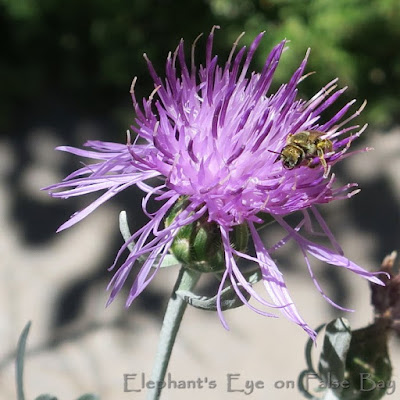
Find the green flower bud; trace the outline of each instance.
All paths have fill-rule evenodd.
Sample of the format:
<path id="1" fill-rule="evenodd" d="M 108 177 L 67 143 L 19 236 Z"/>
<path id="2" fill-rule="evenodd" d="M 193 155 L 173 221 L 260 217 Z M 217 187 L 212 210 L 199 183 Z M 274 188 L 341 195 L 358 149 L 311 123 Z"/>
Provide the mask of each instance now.
<path id="1" fill-rule="evenodd" d="M 198 220 L 190 224 L 181 227 L 174 240 L 171 246 L 170 251 L 176 258 L 181 263 L 188 268 L 201 272 L 222 272 L 225 268 L 225 258 L 221 235 L 218 225 L 214 222 L 208 222 L 206 214 Z M 235 225 L 230 233 L 231 246 L 241 252 L 246 251 L 248 242 L 248 229 L 246 224 Z M 186 197 L 181 197 L 176 203 L 171 210 L 165 221 L 167 228 L 181 212 L 186 208 L 189 203 Z"/>

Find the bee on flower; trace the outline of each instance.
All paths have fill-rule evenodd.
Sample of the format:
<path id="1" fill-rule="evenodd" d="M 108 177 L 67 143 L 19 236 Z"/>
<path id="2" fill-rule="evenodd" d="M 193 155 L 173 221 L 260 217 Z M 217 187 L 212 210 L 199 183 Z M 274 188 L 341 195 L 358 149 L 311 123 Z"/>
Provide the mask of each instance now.
<path id="1" fill-rule="evenodd" d="M 332 151 L 332 142 L 328 139 L 324 139 L 320 138 L 325 134 L 323 132 L 315 131 L 304 131 L 294 134 L 290 134 L 287 139 L 287 143 L 280 153 L 280 158 L 285 168 L 292 169 L 303 165 L 311 166 L 315 156 L 319 157 L 321 163 L 324 168 L 324 177 L 327 177 L 329 173 L 329 169 L 325 160 L 325 153 Z"/>
<path id="2" fill-rule="evenodd" d="M 127 307 L 146 288 L 169 253 L 175 254 L 179 261 L 190 268 L 203 268 L 201 272 L 216 272 L 222 277 L 218 293 L 219 298 L 225 285 L 230 284 L 244 303 L 260 314 L 271 316 L 263 307 L 272 307 L 300 326 L 314 339 L 316 334 L 301 317 L 289 294 L 282 274 L 272 257 L 273 252 L 288 241 L 296 241 L 316 288 L 331 304 L 343 310 L 325 295 L 315 278 L 309 262 L 310 255 L 326 263 L 350 270 L 374 283 L 383 284 L 375 275 L 346 258 L 330 230 L 317 210 L 316 205 L 350 197 L 358 191 L 354 183 L 337 187 L 331 168 L 349 154 L 350 145 L 365 129 L 346 125 L 360 113 L 363 106 L 353 113 L 349 113 L 354 101 L 349 102 L 332 117 L 323 121 L 320 114 L 335 103 L 346 89 L 337 89 L 337 79 L 330 82 L 309 100 L 298 99 L 297 86 L 304 77 L 309 51 L 291 78 L 274 93 L 268 91 L 287 41 L 278 43 L 269 54 L 261 71 L 249 73 L 250 62 L 264 35 L 260 33 L 248 48 L 237 49 L 240 37 L 234 44 L 227 60 L 223 64 L 213 52 L 215 26 L 207 38 L 205 65 L 197 66 L 194 59 L 195 43 L 192 47 L 190 66 L 186 60 L 183 39 L 174 52 L 168 54 L 164 78 L 158 75 L 149 59 L 145 56 L 155 89 L 149 98 L 138 101 L 134 93 L 135 79 L 131 91 L 136 118 L 131 130 L 141 141 L 141 145 L 128 139 L 128 144 L 88 141 L 86 150 L 63 146 L 57 149 L 98 161 L 74 172 L 62 181 L 47 188 L 53 197 L 64 198 L 105 190 L 95 201 L 74 215 L 60 227 L 59 231 L 70 227 L 84 218 L 99 206 L 130 186 L 137 185 L 144 193 L 143 209 L 150 221 L 132 235 L 118 253 L 118 260 L 129 244 L 133 244 L 127 257 L 117 269 L 109 285 L 110 294 L 109 303 L 117 296 L 138 259 L 147 256 L 131 288 L 126 303 Z M 258 263 L 269 300 L 259 295 L 244 277 L 237 263 L 239 257 Z M 266 217 L 277 222 L 288 234 L 277 244 L 264 244 L 257 228 Z M 312 241 L 311 219 L 315 220 L 332 245 L 327 247 Z M 304 216 L 296 227 L 291 227 L 284 217 L 298 211 Z M 152 196 L 160 203 L 158 210 L 151 214 L 147 211 L 147 203 Z M 255 255 L 249 255 L 246 251 L 248 238 L 254 243 Z M 219 300 L 216 307 L 223 325 L 227 327 Z M 259 302 L 259 307 L 250 304 L 242 290 Z M 197 248 L 199 235 L 204 235 L 204 246 Z M 153 178 L 157 178 L 160 184 L 152 187 Z"/>

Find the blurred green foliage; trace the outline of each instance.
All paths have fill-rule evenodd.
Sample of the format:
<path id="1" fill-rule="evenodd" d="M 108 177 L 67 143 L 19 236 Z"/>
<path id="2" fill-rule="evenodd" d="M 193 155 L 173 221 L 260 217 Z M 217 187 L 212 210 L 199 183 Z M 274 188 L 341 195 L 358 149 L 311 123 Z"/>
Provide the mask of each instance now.
<path id="1" fill-rule="evenodd" d="M 349 85 L 346 101 L 355 98 L 369 101 L 364 117 L 373 126 L 387 126 L 400 122 L 400 16 L 400 0 L 148 0 L 0 0 L 0 71 L 1 83 L 0 126 L 8 126 L 18 119 L 23 108 L 32 107 L 46 97 L 66 98 L 80 110 L 96 113 L 109 113 L 119 119 L 119 110 L 129 106 L 129 86 L 134 75 L 139 77 L 138 96 L 147 96 L 152 87 L 142 56 L 146 51 L 158 70 L 162 70 L 168 51 L 174 49 L 182 36 L 186 39 L 187 47 L 201 31 L 207 33 L 215 23 L 223 28 L 217 34 L 215 49 L 223 56 L 228 53 L 233 42 L 242 30 L 247 32 L 241 43 L 248 44 L 259 31 L 266 30 L 267 36 L 257 54 L 255 69 L 260 69 L 271 46 L 285 38 L 289 39 L 290 51 L 286 52 L 276 76 L 276 84 L 285 81 L 299 64 L 308 47 L 312 49 L 307 71 L 318 72 L 301 84 L 302 94 L 309 97 L 334 77 L 340 77 L 340 86 Z"/>

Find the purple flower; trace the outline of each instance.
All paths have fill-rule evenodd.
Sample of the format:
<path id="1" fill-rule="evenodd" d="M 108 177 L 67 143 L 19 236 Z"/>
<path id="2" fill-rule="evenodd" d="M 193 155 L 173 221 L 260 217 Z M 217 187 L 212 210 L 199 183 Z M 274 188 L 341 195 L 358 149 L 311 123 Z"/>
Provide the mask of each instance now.
<path id="1" fill-rule="evenodd" d="M 247 51 L 245 46 L 236 52 L 238 41 L 234 44 L 227 61 L 221 66 L 212 51 L 214 28 L 207 39 L 205 66 L 195 67 L 193 44 L 190 67 L 185 61 L 184 44 L 180 42 L 175 52 L 168 55 L 165 80 L 161 79 L 145 55 L 155 88 L 148 99 L 139 103 L 131 89 L 137 124 L 131 128 L 141 141 L 132 143 L 128 132 L 128 144 L 93 141 L 84 144 L 92 150 L 63 147 L 57 149 L 99 161 L 74 172 L 59 183 L 46 188 L 54 197 L 67 198 L 105 189 L 104 194 L 61 226 L 58 231 L 71 227 L 113 196 L 132 185 L 136 185 L 146 193 L 143 202 L 143 210 L 150 219 L 148 223 L 132 235 L 130 242 L 135 245 L 110 282 L 110 303 L 121 289 L 137 259 L 147 255 L 130 290 L 126 305 L 130 305 L 151 281 L 167 254 L 180 228 L 203 218 L 218 225 L 225 258 L 225 267 L 218 294 L 228 282 L 245 304 L 260 314 L 271 316 L 262 306 L 278 308 L 287 318 L 299 325 L 314 339 L 315 333 L 300 316 L 290 296 L 282 275 L 271 256 L 273 252 L 290 240 L 294 240 L 299 247 L 316 288 L 331 304 L 343 310 L 325 295 L 315 278 L 309 262 L 310 255 L 329 264 L 346 268 L 378 284 L 383 284 L 376 276 L 347 259 L 314 205 L 349 198 L 357 192 L 355 183 L 335 188 L 335 177 L 329 169 L 346 156 L 351 142 L 362 133 L 358 126 L 343 127 L 358 114 L 362 108 L 343 120 L 354 101 L 350 102 L 324 123 L 320 117 L 321 113 L 335 102 L 346 89 L 336 90 L 336 79 L 326 85 L 308 101 L 297 99 L 297 85 L 305 76 L 304 72 L 309 51 L 289 81 L 281 86 L 275 94 L 267 94 L 286 42 L 282 41 L 272 49 L 260 73 L 248 73 L 249 65 L 264 33 L 258 35 Z M 298 154 L 305 161 L 290 169 L 283 165 L 281 152 L 287 146 L 289 135 L 312 130 L 320 131 L 332 146 L 328 151 Z M 263 222 L 259 213 L 267 213 L 285 229 L 287 234 L 280 242 L 267 249 L 263 243 L 255 225 Z M 263 283 L 272 301 L 268 301 L 259 295 L 245 279 L 237 265 L 238 257 L 255 261 L 261 270 Z M 255 256 L 249 256 L 230 244 L 229 233 L 238 224 L 247 224 L 254 244 Z M 164 224 L 166 216 L 182 195 L 188 200 L 188 206 L 168 225 Z M 311 228 L 314 219 L 331 244 L 330 248 L 313 242 L 310 238 L 322 235 Z M 302 213 L 301 222 L 294 228 L 285 221 L 285 216 L 296 211 Z M 159 210 L 152 214 L 147 211 L 147 202 L 152 197 L 161 202 Z M 260 308 L 248 303 L 242 293 L 243 289 L 259 302 Z M 226 327 L 219 302 L 218 315 Z M 118 253 L 117 260 L 127 247 L 126 242 Z"/>

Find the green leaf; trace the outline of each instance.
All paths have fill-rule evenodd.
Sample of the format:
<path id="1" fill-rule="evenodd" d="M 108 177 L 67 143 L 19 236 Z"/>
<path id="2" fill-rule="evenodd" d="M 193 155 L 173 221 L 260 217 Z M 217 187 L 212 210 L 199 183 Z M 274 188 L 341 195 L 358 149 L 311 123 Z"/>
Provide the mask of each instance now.
<path id="1" fill-rule="evenodd" d="M 304 386 L 305 378 L 309 379 L 308 378 L 311 373 L 316 376 L 320 379 L 314 368 L 312 361 L 312 349 L 314 348 L 315 342 L 310 338 L 309 338 L 306 345 L 305 350 L 305 356 L 307 365 L 307 369 L 302 371 L 299 376 L 298 381 L 298 386 L 299 390 L 306 398 L 316 400 L 320 400 L 320 399 L 310 394 L 308 390 L 308 383 Z M 321 324 L 316 330 L 317 334 L 324 328 L 325 324 Z"/>
<path id="2" fill-rule="evenodd" d="M 321 353 L 318 367 L 320 375 L 325 382 L 342 382 L 344 378 L 346 359 L 349 348 L 352 335 L 348 321 L 343 318 L 339 318 L 327 324 L 324 340 L 323 348 Z"/>
<path id="3" fill-rule="evenodd" d="M 260 269 L 258 265 L 257 266 L 246 271 L 242 271 L 242 275 L 245 279 L 250 285 L 253 285 L 262 280 L 262 274 Z M 224 273 L 215 273 L 219 280 L 222 280 L 223 274 Z"/>
<path id="4" fill-rule="evenodd" d="M 307 342 L 305 350 L 305 354 L 308 370 L 314 373 L 316 373 L 312 363 L 312 350 L 315 344 L 315 343 L 310 337 Z M 321 325 L 317 327 L 316 331 L 317 335 L 318 335 L 320 331 L 324 328 L 326 324 L 321 324 Z"/>
<path id="5" fill-rule="evenodd" d="M 52 395 L 48 394 L 42 394 L 35 398 L 35 400 L 58 400 L 58 398 Z"/>
<path id="6" fill-rule="evenodd" d="M 253 285 L 262 280 L 262 274 L 260 268 L 257 266 L 256 268 L 242 273 L 242 274 L 245 279 L 249 284 Z"/>
<path id="7" fill-rule="evenodd" d="M 161 268 L 163 268 L 173 266 L 180 265 L 179 261 L 171 254 L 167 254 L 164 258 L 164 259 L 160 267 Z M 157 261 L 154 263 L 157 264 Z"/>
<path id="8" fill-rule="evenodd" d="M 23 387 L 23 379 L 24 359 L 27 339 L 31 324 L 30 320 L 25 326 L 22 332 L 18 341 L 17 349 L 16 368 L 16 375 L 17 397 L 18 400 L 25 400 L 24 392 Z"/>
<path id="9" fill-rule="evenodd" d="M 130 230 L 129 225 L 127 219 L 127 215 L 126 211 L 121 211 L 119 215 L 119 226 L 121 234 L 126 243 L 127 242 L 128 242 L 132 236 Z M 135 245 L 135 244 L 134 240 L 128 244 L 128 250 L 132 252 Z M 143 257 L 145 262 L 146 257 L 142 256 L 138 258 L 140 259 L 139 260 Z"/>
<path id="10" fill-rule="evenodd" d="M 192 306 L 199 309 L 210 311 L 217 311 L 217 303 L 218 295 L 211 297 L 203 296 L 199 296 L 189 291 L 180 290 L 176 292 L 177 296 L 178 296 Z M 220 295 L 221 303 L 221 307 L 222 311 L 237 308 L 243 305 L 242 300 L 238 296 L 232 286 L 230 286 L 223 289 Z M 241 291 L 246 300 L 249 300 L 250 294 L 244 290 Z"/>
<path id="11" fill-rule="evenodd" d="M 135 245 L 134 241 L 130 241 L 131 235 L 132 237 L 127 219 L 127 215 L 126 211 L 121 211 L 119 215 L 119 225 L 121 234 L 125 242 L 130 242 L 127 246 L 129 251 L 133 251 Z M 164 259 L 160 267 L 163 268 L 178 265 L 180 265 L 179 261 L 171 254 L 167 254 Z M 146 255 L 141 255 L 137 261 L 142 264 L 146 261 L 147 257 Z M 161 257 L 157 257 L 153 265 L 157 265 Z"/>
<path id="12" fill-rule="evenodd" d="M 182 299 L 192 306 L 199 309 L 210 311 L 217 311 L 217 304 L 218 294 L 212 297 L 200 296 L 188 291 L 179 290 L 175 293 Z M 243 303 L 236 293 L 232 286 L 228 286 L 221 291 L 221 308 L 223 311 L 240 307 Z M 263 278 L 262 277 L 260 269 L 256 268 L 243 273 L 243 276 L 249 284 L 253 285 Z M 242 295 L 248 300 L 249 300 L 251 296 L 245 289 L 240 286 Z M 215 274 L 220 277 L 219 273 Z"/>

